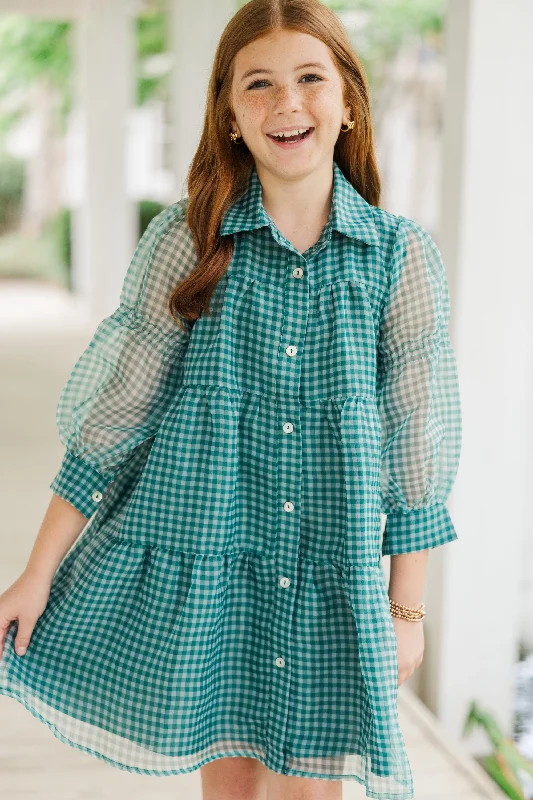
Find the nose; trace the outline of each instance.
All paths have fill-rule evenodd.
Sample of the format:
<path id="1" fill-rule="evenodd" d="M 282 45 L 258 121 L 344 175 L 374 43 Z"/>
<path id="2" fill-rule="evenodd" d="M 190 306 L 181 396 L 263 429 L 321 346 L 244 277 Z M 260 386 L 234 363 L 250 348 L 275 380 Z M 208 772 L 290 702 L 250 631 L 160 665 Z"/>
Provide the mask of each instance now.
<path id="1" fill-rule="evenodd" d="M 300 109 L 302 105 L 302 100 L 300 91 L 298 88 L 288 84 L 279 87 L 275 94 L 274 107 L 274 111 L 281 113 L 286 113 L 287 111 Z"/>

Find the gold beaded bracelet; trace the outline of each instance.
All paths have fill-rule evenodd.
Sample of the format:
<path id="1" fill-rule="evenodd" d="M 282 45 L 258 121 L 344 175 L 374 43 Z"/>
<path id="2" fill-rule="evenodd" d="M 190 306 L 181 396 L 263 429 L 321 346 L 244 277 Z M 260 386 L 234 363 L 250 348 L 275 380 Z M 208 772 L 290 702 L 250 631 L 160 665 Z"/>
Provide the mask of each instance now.
<path id="1" fill-rule="evenodd" d="M 399 618 L 406 619 L 410 621 L 418 621 L 424 618 L 426 613 L 424 603 L 421 603 L 418 609 L 408 607 L 390 599 L 390 609 L 391 615 Z"/>

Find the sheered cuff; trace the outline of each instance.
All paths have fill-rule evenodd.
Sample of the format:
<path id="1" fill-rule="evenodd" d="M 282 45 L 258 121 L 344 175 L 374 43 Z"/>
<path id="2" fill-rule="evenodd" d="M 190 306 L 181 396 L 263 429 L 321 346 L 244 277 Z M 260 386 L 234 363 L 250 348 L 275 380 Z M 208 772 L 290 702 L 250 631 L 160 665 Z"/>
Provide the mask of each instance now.
<path id="1" fill-rule="evenodd" d="M 397 512 L 387 515 L 386 524 L 382 542 L 382 555 L 390 555 L 413 552 L 435 547 L 459 539 L 449 513 L 444 503 L 438 503 L 431 506 L 416 510 L 405 512 Z"/>
<path id="2" fill-rule="evenodd" d="M 50 485 L 51 489 L 78 509 L 88 519 L 94 514 L 106 490 L 113 480 L 114 476 L 105 476 L 84 460 L 67 450 L 60 469 Z"/>

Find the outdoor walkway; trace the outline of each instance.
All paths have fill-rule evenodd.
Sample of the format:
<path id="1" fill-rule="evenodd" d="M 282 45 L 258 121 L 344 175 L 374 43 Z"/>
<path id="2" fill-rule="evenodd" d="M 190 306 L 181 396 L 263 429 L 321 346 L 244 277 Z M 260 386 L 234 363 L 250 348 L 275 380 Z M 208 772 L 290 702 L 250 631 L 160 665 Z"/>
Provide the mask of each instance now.
<path id="1" fill-rule="evenodd" d="M 64 450 L 55 428 L 55 410 L 59 392 L 77 357 L 90 339 L 98 321 L 80 327 L 76 316 L 82 312 L 70 299 L 55 290 L 0 282 L 0 371 L 3 391 L 0 396 L 0 437 L 2 454 L 0 479 L 3 515 L 0 538 L 0 593 L 16 578 L 25 565 L 39 526 L 51 496 L 49 485 L 59 467 Z M 149 797 L 155 800 L 201 800 L 200 773 L 157 778 L 138 775 L 114 768 L 104 762 L 62 743 L 48 728 L 12 699 L 0 696 L 0 776 L 1 796 L 7 800 L 142 800 Z M 414 775 L 417 800 L 503 800 L 504 796 L 460 745 L 444 736 L 430 712 L 404 684 L 399 691 L 400 718 Z M 364 800 L 364 789 L 354 781 L 343 783 L 343 800 Z"/>

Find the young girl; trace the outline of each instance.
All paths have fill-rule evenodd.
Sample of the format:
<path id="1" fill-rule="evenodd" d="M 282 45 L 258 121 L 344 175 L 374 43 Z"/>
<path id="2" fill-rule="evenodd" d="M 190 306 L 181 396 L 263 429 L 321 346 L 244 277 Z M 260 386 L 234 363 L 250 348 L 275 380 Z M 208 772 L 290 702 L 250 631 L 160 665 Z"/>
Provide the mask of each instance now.
<path id="1" fill-rule="evenodd" d="M 143 236 L 127 272 L 117 310 L 101 322 L 61 393 L 56 420 L 67 453 L 51 487 L 55 491 L 24 573 L 0 598 L 3 656 L 0 666 L 0 691 L 18 701 L 65 742 L 122 769 L 159 776 L 201 770 L 204 800 L 340 798 L 342 780 L 360 781 L 370 798 L 413 799 L 413 782 L 397 712 L 397 688 L 423 660 L 424 579 L 428 550 L 458 538 L 445 505 L 458 468 L 461 422 L 456 364 L 448 333 L 449 303 L 446 273 L 436 244 L 417 222 L 379 209 L 380 183 L 374 155 L 367 80 L 338 18 L 317 0 L 252 0 L 230 19 L 217 48 L 208 93 L 204 128 L 188 177 L 188 194 L 156 217 Z M 381 554 L 392 555 L 388 592 L 380 562 Z M 381 542 L 381 512 L 388 516 Z"/>

